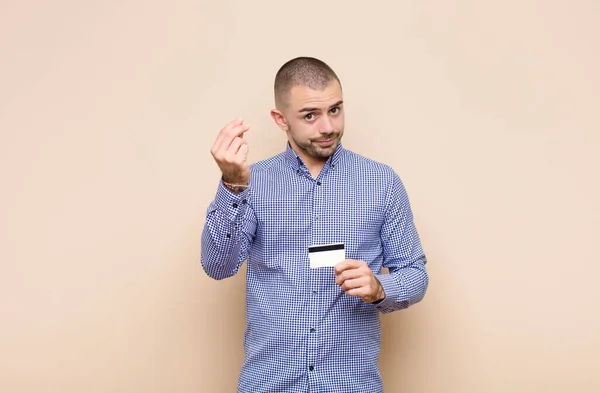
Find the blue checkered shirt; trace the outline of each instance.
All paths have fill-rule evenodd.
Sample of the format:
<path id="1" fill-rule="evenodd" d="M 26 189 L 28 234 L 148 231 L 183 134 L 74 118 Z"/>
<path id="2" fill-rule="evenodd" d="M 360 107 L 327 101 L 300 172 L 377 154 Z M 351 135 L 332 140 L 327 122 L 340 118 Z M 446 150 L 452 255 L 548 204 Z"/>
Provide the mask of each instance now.
<path id="1" fill-rule="evenodd" d="M 223 279 L 234 275 L 247 259 L 246 290 L 246 328 L 244 338 L 245 356 L 238 383 L 239 393 L 382 392 L 383 388 L 378 363 L 380 348 L 380 314 L 404 309 L 420 301 L 427 290 L 426 259 L 415 227 L 407 193 L 398 175 L 390 167 L 344 149 L 341 144 L 327 161 L 316 180 L 288 144 L 285 152 L 252 165 L 249 188 L 236 195 L 220 184 L 215 198 L 208 208 L 202 239 L 201 263 L 206 273 L 214 279 Z M 346 258 L 366 261 L 383 286 L 386 297 L 377 304 L 366 303 L 358 297 L 347 296 L 336 283 L 333 267 L 310 269 L 308 246 L 344 242 Z M 381 274 L 382 267 L 389 268 L 389 274 Z"/>

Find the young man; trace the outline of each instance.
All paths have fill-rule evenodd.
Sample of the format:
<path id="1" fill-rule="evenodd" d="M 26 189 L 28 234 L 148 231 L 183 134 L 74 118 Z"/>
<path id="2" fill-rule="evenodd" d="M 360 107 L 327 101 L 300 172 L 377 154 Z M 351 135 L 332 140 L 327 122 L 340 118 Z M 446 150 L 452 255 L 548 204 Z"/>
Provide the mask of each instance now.
<path id="1" fill-rule="evenodd" d="M 275 107 L 270 113 L 275 122 L 287 135 L 289 141 L 283 153 L 251 165 L 246 162 L 248 145 L 243 136 L 250 128 L 240 119 L 232 121 L 219 132 L 211 152 L 222 173 L 215 200 L 210 204 L 202 237 L 201 263 L 206 273 L 214 279 L 222 279 L 235 275 L 242 264 L 247 259 L 245 356 L 238 387 L 239 393 L 276 392 L 337 392 L 382 392 L 382 382 L 378 366 L 380 343 L 379 314 L 404 309 L 418 302 L 424 297 L 428 284 L 425 256 L 415 227 L 407 193 L 398 175 L 390 167 L 344 149 L 341 142 L 344 131 L 344 110 L 341 84 L 333 69 L 318 59 L 303 57 L 291 60 L 282 66 L 275 78 Z M 389 268 L 389 274 L 381 274 L 381 267 Z"/>

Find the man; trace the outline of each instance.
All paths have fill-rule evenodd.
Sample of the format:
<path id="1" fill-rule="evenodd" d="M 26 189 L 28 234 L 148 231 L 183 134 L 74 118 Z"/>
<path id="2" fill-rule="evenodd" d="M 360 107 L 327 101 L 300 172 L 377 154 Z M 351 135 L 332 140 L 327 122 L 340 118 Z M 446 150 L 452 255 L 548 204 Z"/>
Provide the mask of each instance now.
<path id="1" fill-rule="evenodd" d="M 426 261 L 414 223 L 408 197 L 400 178 L 390 167 L 344 149 L 341 142 L 344 131 L 344 109 L 341 83 L 332 69 L 319 59 L 302 57 L 291 60 L 282 66 L 275 77 L 275 108 L 270 112 L 274 122 L 289 136 L 285 152 L 252 165 L 247 164 L 248 145 L 243 135 L 250 129 L 241 119 L 232 121 L 221 130 L 212 146 L 211 153 L 222 172 L 215 200 L 210 204 L 202 237 L 201 263 L 206 273 L 214 279 L 222 279 L 235 275 L 242 264 L 247 259 L 245 355 L 237 392 L 337 392 L 382 392 L 382 382 L 378 366 L 380 343 L 380 314 L 404 309 L 420 301 L 425 294 L 428 284 Z M 343 247 L 345 258 L 323 267 L 316 266 L 310 249 L 327 252 Z M 389 268 L 389 274 L 381 274 L 382 267 Z"/>

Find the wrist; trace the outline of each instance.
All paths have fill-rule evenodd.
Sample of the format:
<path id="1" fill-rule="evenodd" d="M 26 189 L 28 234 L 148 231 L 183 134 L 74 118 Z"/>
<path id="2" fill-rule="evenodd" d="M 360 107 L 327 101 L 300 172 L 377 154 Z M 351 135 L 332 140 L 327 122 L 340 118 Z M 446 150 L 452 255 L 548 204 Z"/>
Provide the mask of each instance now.
<path id="1" fill-rule="evenodd" d="M 250 179 L 249 172 L 248 174 L 244 173 L 234 173 L 236 174 L 226 173 L 228 174 L 223 173 L 222 175 L 222 179 L 225 183 L 237 185 L 243 185 L 247 186 L 249 182 L 249 177 Z"/>
<path id="2" fill-rule="evenodd" d="M 222 177 L 222 181 L 225 183 L 233 185 L 246 186 L 248 185 L 249 181 L 242 178 L 243 179 L 237 178 L 232 178 Z"/>
<path id="3" fill-rule="evenodd" d="M 232 183 L 228 182 L 223 179 L 222 182 L 225 188 L 234 193 L 234 194 L 238 194 L 242 192 L 247 189 L 248 185 L 247 183 L 243 183 L 237 184 L 239 183 Z"/>
<path id="4" fill-rule="evenodd" d="M 378 303 L 385 299 L 386 295 L 382 285 L 377 279 L 378 285 L 378 289 L 376 297 L 375 303 Z"/>

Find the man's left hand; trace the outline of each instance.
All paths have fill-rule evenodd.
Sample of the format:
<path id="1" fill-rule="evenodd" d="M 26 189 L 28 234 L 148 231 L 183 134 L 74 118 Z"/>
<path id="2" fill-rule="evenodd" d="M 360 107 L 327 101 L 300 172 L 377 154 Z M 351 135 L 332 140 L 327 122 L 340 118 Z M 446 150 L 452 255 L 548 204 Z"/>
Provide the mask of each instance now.
<path id="1" fill-rule="evenodd" d="M 360 297 L 365 303 L 372 303 L 381 300 L 385 298 L 385 294 L 382 286 L 369 267 L 364 261 L 346 259 L 335 266 L 334 271 L 336 275 L 336 284 L 340 285 L 347 295 Z"/>

